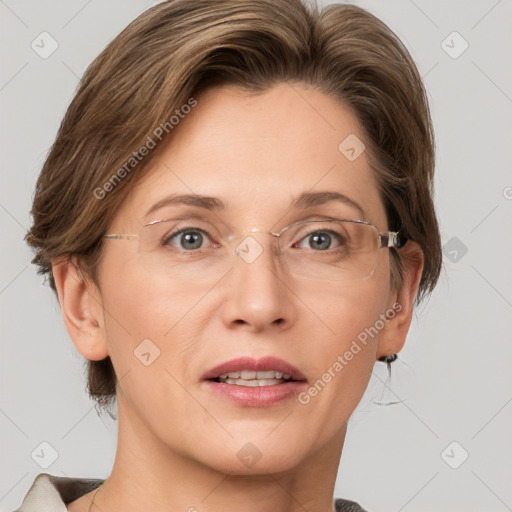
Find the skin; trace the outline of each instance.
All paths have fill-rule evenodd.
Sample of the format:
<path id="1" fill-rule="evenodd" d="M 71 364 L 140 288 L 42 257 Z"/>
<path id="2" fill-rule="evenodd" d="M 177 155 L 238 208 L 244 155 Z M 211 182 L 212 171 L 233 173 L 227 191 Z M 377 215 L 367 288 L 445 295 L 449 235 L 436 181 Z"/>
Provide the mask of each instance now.
<path id="1" fill-rule="evenodd" d="M 403 287 L 396 291 L 390 284 L 389 249 L 381 249 L 375 273 L 368 279 L 341 285 L 289 278 L 281 272 L 270 250 L 270 236 L 255 234 L 265 250 L 250 264 L 241 260 L 214 286 L 177 280 L 148 268 L 137 251 L 137 241 L 106 240 L 97 285 L 77 271 L 76 261 L 54 264 L 53 268 L 64 320 L 79 354 L 96 361 L 110 355 L 118 377 L 118 448 L 112 472 L 96 496 L 92 509 L 111 512 L 148 510 L 165 511 L 331 511 L 335 481 L 349 417 L 362 397 L 377 357 L 399 352 L 405 342 L 422 267 L 420 246 L 410 241 L 403 250 L 408 256 Z M 366 153 L 351 163 L 337 148 L 350 133 L 365 141 L 359 122 L 343 104 L 306 85 L 281 83 L 258 95 L 250 95 L 231 85 L 204 92 L 149 171 L 133 189 L 111 223 L 109 233 L 136 233 L 145 222 L 173 214 L 171 206 L 155 212 L 148 220 L 143 215 L 150 206 L 171 193 L 200 194 L 221 198 L 228 207 L 216 215 L 242 233 L 254 228 L 272 232 L 313 214 L 356 219 L 362 216 L 352 206 L 333 202 L 306 210 L 290 210 L 291 200 L 303 192 L 338 191 L 362 205 L 366 219 L 387 232 L 386 215 Z M 312 384 L 349 348 L 353 340 L 397 302 L 403 309 L 305 406 L 294 397 L 268 408 L 246 408 L 221 399 L 205 388 L 199 377 L 208 369 L 233 357 L 275 355 L 295 365 Z M 147 337 L 162 351 L 150 366 L 143 365 L 132 352 Z M 236 455 L 250 441 L 263 455 L 257 463 L 247 468 Z M 94 491 L 67 505 L 70 512 L 88 511 Z"/>

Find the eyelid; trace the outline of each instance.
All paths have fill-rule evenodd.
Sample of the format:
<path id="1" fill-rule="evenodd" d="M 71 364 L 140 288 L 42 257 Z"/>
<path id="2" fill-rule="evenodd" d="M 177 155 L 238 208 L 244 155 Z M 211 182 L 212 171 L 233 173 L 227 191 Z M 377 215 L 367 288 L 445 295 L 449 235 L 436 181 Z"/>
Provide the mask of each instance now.
<path id="1" fill-rule="evenodd" d="M 157 219 L 155 219 L 145 224 L 145 226 L 147 226 L 165 222 L 176 222 L 189 220 L 194 219 L 203 220 L 199 218 L 202 216 L 186 214 L 188 215 L 181 215 L 174 217 L 168 217 Z"/>
<path id="2" fill-rule="evenodd" d="M 233 230 L 233 226 L 224 219 L 217 215 L 210 212 L 189 212 L 185 213 L 179 213 L 175 216 L 162 217 L 162 218 L 152 221 L 146 225 L 154 224 L 158 222 L 171 221 L 177 222 L 192 221 L 204 222 L 206 224 L 210 225 L 215 231 L 215 236 L 228 239 L 232 236 Z"/>

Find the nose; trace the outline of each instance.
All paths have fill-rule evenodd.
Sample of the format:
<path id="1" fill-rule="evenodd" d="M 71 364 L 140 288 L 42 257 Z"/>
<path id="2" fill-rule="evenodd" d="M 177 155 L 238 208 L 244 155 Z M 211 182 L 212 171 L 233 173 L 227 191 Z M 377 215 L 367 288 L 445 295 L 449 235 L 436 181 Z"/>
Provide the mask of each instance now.
<path id="1" fill-rule="evenodd" d="M 244 239 L 235 249 L 237 254 L 233 270 L 230 272 L 228 290 L 229 296 L 223 306 L 223 321 L 228 328 L 236 328 L 251 332 L 260 332 L 267 329 L 282 331 L 293 324 L 295 316 L 294 296 L 287 279 L 281 270 L 277 256 L 277 245 L 274 240 L 264 234 L 252 234 Z"/>

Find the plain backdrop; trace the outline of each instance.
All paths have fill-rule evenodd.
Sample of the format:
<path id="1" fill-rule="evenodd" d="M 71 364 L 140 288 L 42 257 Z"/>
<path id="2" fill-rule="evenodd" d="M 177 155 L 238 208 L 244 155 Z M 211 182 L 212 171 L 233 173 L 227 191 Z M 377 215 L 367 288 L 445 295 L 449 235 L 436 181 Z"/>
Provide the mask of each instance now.
<path id="1" fill-rule="evenodd" d="M 511 344 L 512 279 L 511 252 L 512 202 L 511 147 L 512 139 L 512 4 L 510 0 L 451 1 L 403 0 L 355 2 L 379 16 L 402 38 L 418 64 L 429 94 L 437 139 L 436 203 L 441 224 L 445 258 L 443 275 L 430 301 L 418 310 L 402 357 L 386 387 L 385 372 L 378 370 L 350 424 L 336 487 L 336 496 L 355 499 L 372 512 L 501 511 L 512 510 L 512 425 Z M 112 466 L 116 445 L 116 424 L 107 416 L 98 416 L 86 393 L 82 358 L 77 354 L 65 330 L 55 297 L 30 263 L 31 253 L 22 240 L 30 222 L 29 213 L 35 180 L 82 73 L 103 47 L 142 11 L 154 4 L 145 0 L 0 0 L 0 53 L 1 149 L 0 220 L 1 266 L 0 511 L 14 511 L 39 472 L 76 477 L 106 478 Z M 55 51 L 44 59 L 31 45 L 44 37 L 47 52 L 57 43 Z M 398 401 L 397 405 L 376 406 L 377 401 Z"/>

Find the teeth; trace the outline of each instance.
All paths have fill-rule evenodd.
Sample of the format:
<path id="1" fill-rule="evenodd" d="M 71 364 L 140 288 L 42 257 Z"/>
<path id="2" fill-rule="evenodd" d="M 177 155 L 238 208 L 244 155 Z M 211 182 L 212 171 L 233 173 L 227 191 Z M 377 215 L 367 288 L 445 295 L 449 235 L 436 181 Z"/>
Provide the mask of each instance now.
<path id="1" fill-rule="evenodd" d="M 282 372 L 270 370 L 266 371 L 258 371 L 242 370 L 240 371 L 221 374 L 219 377 L 220 382 L 228 384 L 241 385 L 239 386 L 253 387 L 270 386 L 283 383 L 286 380 L 291 379 L 291 375 Z"/>
<path id="2" fill-rule="evenodd" d="M 271 386 L 279 384 L 284 381 L 281 379 L 254 379 L 250 380 L 238 379 L 232 379 L 228 378 L 225 380 L 221 380 L 222 383 L 231 384 L 248 387 L 254 387 Z"/>
<path id="3" fill-rule="evenodd" d="M 269 371 L 260 371 L 256 372 L 256 378 L 259 379 L 274 379 L 276 378 L 276 374 L 277 372 L 271 370 Z"/>
<path id="4" fill-rule="evenodd" d="M 251 380 L 256 379 L 260 380 L 265 379 L 290 379 L 292 375 L 281 372 L 272 370 L 266 371 L 258 371 L 242 370 L 236 372 L 224 373 L 220 375 L 220 379 L 238 379 Z"/>

